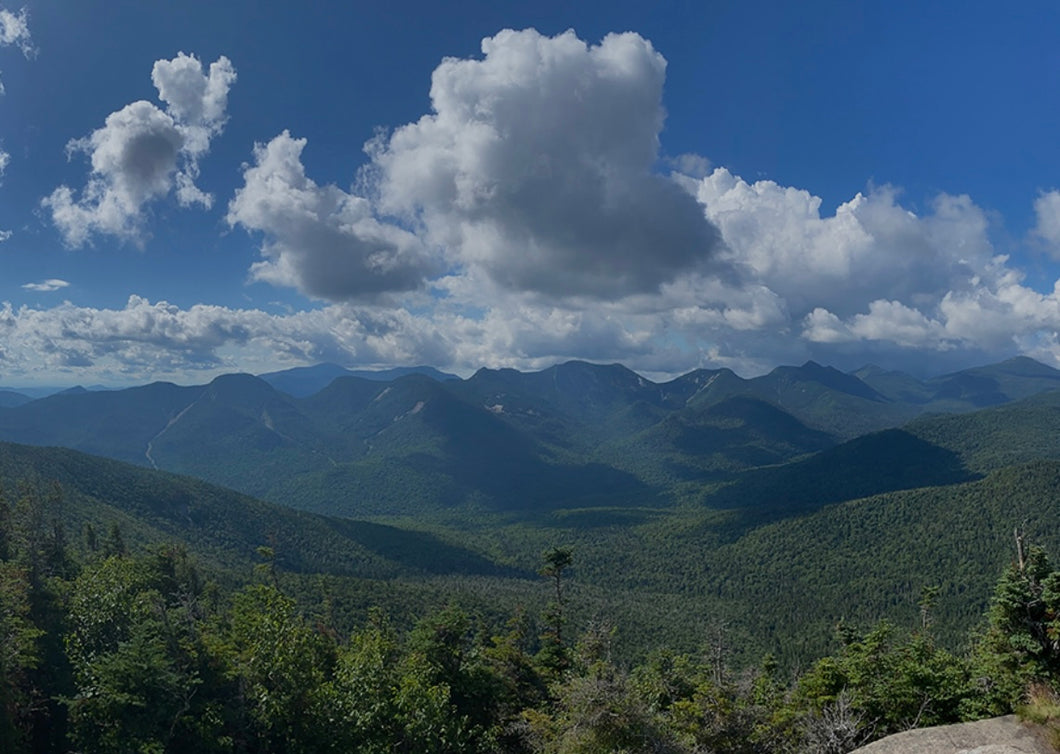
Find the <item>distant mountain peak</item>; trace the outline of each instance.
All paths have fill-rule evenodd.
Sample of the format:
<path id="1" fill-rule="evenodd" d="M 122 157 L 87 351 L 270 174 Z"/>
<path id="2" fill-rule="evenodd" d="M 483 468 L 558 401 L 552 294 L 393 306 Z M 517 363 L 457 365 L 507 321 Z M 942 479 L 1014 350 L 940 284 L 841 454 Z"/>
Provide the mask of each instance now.
<path id="1" fill-rule="evenodd" d="M 250 373 L 233 373 L 221 375 L 212 380 L 208 385 L 215 386 L 248 385 L 254 384 L 257 385 L 267 385 L 267 383 L 259 378 Z"/>
<path id="2" fill-rule="evenodd" d="M 458 376 L 443 372 L 433 367 L 423 365 L 410 367 L 398 367 L 382 370 L 353 370 L 331 363 L 322 363 L 313 366 L 297 367 L 281 371 L 262 374 L 258 376 L 277 390 L 297 398 L 307 397 L 321 391 L 337 379 L 347 377 L 355 377 L 376 382 L 389 382 L 411 374 L 418 374 L 439 382 L 459 380 Z"/>
<path id="3" fill-rule="evenodd" d="M 210 382 L 207 388 L 209 394 L 229 398 L 242 402 L 250 398 L 259 398 L 267 396 L 277 395 L 277 391 L 265 381 L 253 375 L 246 373 L 233 373 L 219 376 Z"/>
<path id="4" fill-rule="evenodd" d="M 814 361 L 810 360 L 799 367 L 782 366 L 775 369 L 763 379 L 778 381 L 789 380 L 793 382 L 815 382 L 829 389 L 876 402 L 887 402 L 887 398 L 856 376 L 844 373 L 830 366 L 823 366 Z"/>
<path id="5" fill-rule="evenodd" d="M 1042 376 L 1054 376 L 1060 379 L 1060 371 L 1057 370 L 1030 357 L 1021 355 L 1005 360 L 996 366 L 1004 368 L 1011 373 L 1025 376 L 1029 375 Z"/>

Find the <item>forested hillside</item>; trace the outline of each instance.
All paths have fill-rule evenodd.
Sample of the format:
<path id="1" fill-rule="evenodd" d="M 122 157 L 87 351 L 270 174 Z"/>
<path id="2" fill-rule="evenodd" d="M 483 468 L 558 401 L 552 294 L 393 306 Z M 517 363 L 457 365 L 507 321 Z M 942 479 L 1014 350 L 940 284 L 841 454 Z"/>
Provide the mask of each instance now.
<path id="1" fill-rule="evenodd" d="M 1046 723 L 1058 700 L 1048 687 L 1060 680 L 1060 654 L 1051 638 L 1060 627 L 1060 578 L 1043 549 L 1018 542 L 1017 559 L 997 580 L 987 619 L 959 653 L 947 650 L 934 629 L 941 588 L 922 587 L 911 620 L 860 627 L 846 619 L 835 624 L 833 650 L 796 673 L 781 668 L 769 654 L 741 670 L 734 663 L 723 625 L 718 624 L 695 653 L 675 651 L 658 638 L 646 658 L 631 665 L 618 660 L 612 650 L 622 623 L 574 618 L 571 573 L 578 565 L 570 548 L 548 548 L 540 558 L 538 587 L 550 600 L 539 610 L 514 609 L 500 620 L 454 605 L 421 611 L 408 629 L 377 608 L 340 629 L 332 593 L 319 594 L 279 571 L 273 549 L 261 547 L 259 564 L 226 589 L 180 545 L 129 547 L 119 525 L 73 549 L 64 538 L 58 493 L 24 486 L 0 499 L 0 739 L 5 751 L 182 752 L 612 752 L 843 752 L 893 731 L 1005 713 L 1031 699 L 1025 712 Z"/>

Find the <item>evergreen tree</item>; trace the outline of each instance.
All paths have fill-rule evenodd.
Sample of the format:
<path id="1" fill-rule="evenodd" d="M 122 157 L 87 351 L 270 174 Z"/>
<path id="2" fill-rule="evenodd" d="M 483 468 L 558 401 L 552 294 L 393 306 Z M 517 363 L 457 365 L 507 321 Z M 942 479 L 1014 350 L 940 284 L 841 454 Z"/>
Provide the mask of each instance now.
<path id="1" fill-rule="evenodd" d="M 574 561 L 571 548 L 556 547 L 543 552 L 543 564 L 539 572 L 544 577 L 551 581 L 554 593 L 553 599 L 547 605 L 544 616 L 545 630 L 541 637 L 541 646 L 538 656 L 538 662 L 545 671 L 555 676 L 565 670 L 569 664 L 568 650 L 563 639 L 565 597 L 563 589 L 563 577 Z"/>

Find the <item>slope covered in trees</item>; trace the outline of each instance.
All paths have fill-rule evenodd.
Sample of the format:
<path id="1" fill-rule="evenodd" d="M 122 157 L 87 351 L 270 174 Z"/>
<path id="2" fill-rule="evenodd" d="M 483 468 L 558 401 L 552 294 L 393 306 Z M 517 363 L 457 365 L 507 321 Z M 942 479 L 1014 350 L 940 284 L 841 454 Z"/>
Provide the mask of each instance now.
<path id="1" fill-rule="evenodd" d="M 97 520 L 97 539 L 118 523 L 130 543 L 181 542 L 207 560 L 231 569 L 247 568 L 261 545 L 273 549 L 276 567 L 316 594 L 322 590 L 313 580 L 326 578 L 346 623 L 359 619 L 373 600 L 406 617 L 416 613 L 416 606 L 452 599 L 498 611 L 541 602 L 534 576 L 540 551 L 560 543 L 573 547 L 579 560 L 571 586 L 579 599 L 573 615 L 583 622 L 595 617 L 623 625 L 614 649 L 622 657 L 640 657 L 657 641 L 688 651 L 719 625 L 726 625 L 727 642 L 747 659 L 769 648 L 786 667 L 802 663 L 828 649 L 833 624 L 844 617 L 864 621 L 882 617 L 906 620 L 921 586 L 938 584 L 937 631 L 950 646 L 984 606 L 991 578 L 1002 566 L 1013 526 L 1023 525 L 1045 545 L 1059 549 L 1060 513 L 1054 504 L 1060 469 L 1052 460 L 997 471 L 978 481 L 897 492 L 835 504 L 787 508 L 601 508 L 554 510 L 534 520 L 481 515 L 456 519 L 365 521 L 332 519 L 270 505 L 199 482 L 61 450 L 0 445 L 0 477 L 56 479 L 63 487 L 60 515 L 74 544 L 82 540 L 84 524 Z"/>
<path id="2" fill-rule="evenodd" d="M 933 630 L 938 587 L 921 588 L 914 621 L 897 626 L 884 621 L 864 630 L 840 622 L 834 650 L 794 675 L 782 671 L 770 656 L 737 673 L 718 634 L 691 654 L 658 646 L 642 661 L 629 666 L 612 655 L 615 627 L 597 622 L 574 627 L 568 611 L 577 598 L 567 587 L 573 551 L 554 547 L 543 554 L 540 587 L 553 598 L 538 615 L 515 611 L 502 624 L 453 606 L 422 613 L 411 629 L 397 627 L 379 610 L 338 631 L 329 599 L 300 605 L 265 550 L 265 562 L 233 589 L 221 589 L 183 548 L 171 545 L 132 552 L 116 532 L 77 555 L 48 515 L 55 503 L 24 487 L 17 496 L 0 498 L 0 731 L 4 751 L 183 752 L 619 752 L 841 752 L 894 731 L 1009 712 L 1031 687 L 1037 693 L 1060 680 L 1060 655 L 1052 638 L 1060 626 L 1060 575 L 1041 548 L 1027 547 L 997 581 L 984 629 L 959 653 L 941 647 Z"/>

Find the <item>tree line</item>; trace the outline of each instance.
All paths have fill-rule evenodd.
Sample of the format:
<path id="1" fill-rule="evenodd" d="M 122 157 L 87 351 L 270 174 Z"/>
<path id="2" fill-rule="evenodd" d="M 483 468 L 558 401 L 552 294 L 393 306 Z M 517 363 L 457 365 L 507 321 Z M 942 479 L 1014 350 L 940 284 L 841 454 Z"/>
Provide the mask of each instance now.
<path id="1" fill-rule="evenodd" d="M 559 546 L 543 553 L 540 574 L 550 602 L 539 616 L 516 610 L 501 626 L 452 605 L 424 616 L 410 630 L 397 627 L 379 610 L 346 633 L 336 628 L 327 598 L 308 607 L 287 591 L 270 549 L 261 547 L 261 565 L 240 589 L 221 590 L 179 544 L 130 552 L 117 526 L 101 533 L 88 526 L 75 549 L 55 514 L 62 491 L 26 486 L 0 498 L 0 747 L 9 752 L 535 752 L 565 754 L 600 752 L 842 752 L 901 729 L 1000 715 L 1060 682 L 1060 573 L 1043 550 L 1021 542 L 1014 563 L 1001 574 L 986 619 L 970 633 L 964 652 L 941 648 L 932 632 L 937 589 L 924 588 L 914 625 L 836 626 L 836 651 L 791 674 L 767 654 L 755 667 L 736 669 L 728 662 L 723 625 L 693 654 L 658 647 L 632 667 L 612 656 L 615 626 L 570 624 L 568 586 L 577 553 Z"/>

